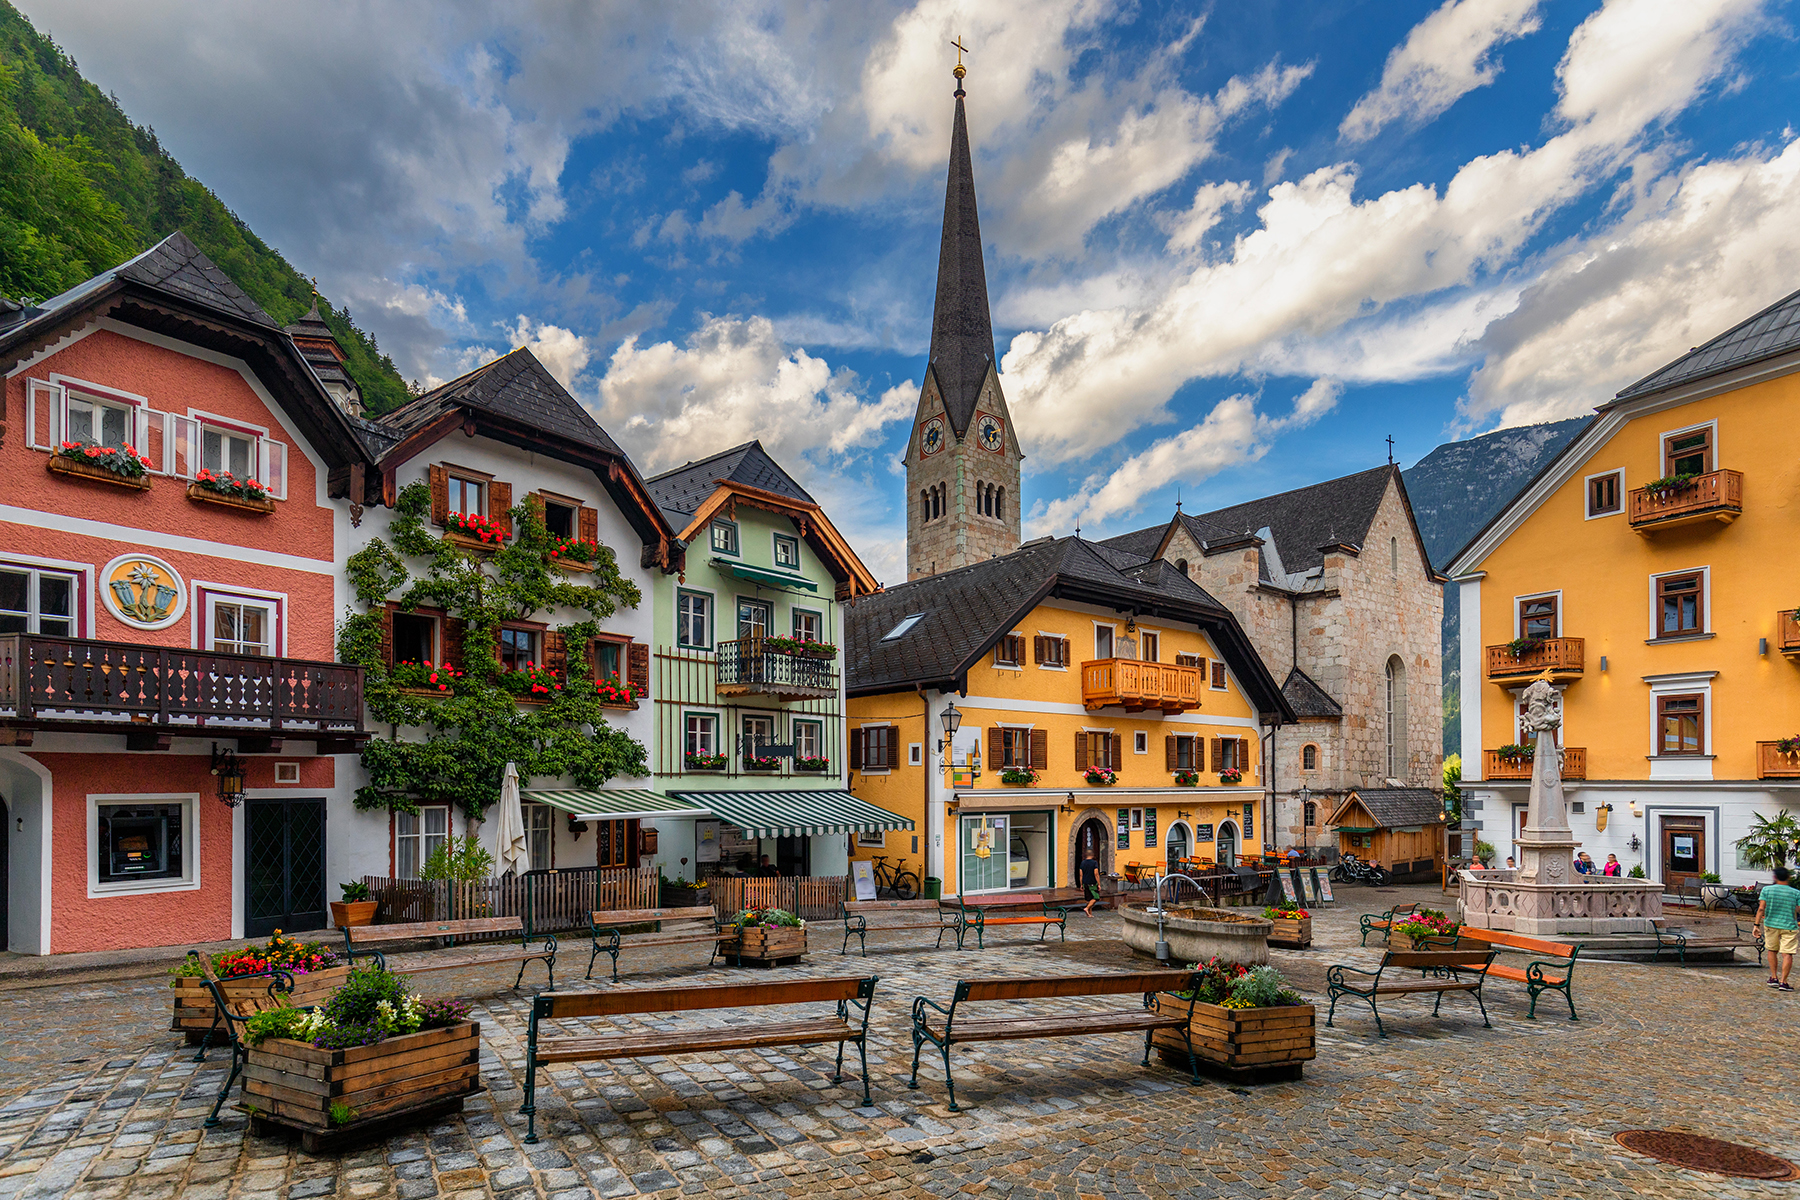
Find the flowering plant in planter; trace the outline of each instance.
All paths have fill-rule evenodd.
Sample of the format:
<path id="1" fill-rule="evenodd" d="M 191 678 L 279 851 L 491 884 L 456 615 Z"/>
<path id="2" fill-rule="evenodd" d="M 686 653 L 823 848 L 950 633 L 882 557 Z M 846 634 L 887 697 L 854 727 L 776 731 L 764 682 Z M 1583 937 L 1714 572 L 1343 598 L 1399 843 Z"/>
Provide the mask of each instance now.
<path id="1" fill-rule="evenodd" d="M 575 563 L 585 566 L 592 566 L 599 556 L 599 544 L 594 540 L 552 535 L 547 556 L 551 561 L 564 564 Z"/>
<path id="2" fill-rule="evenodd" d="M 1184 786 L 1188 787 L 1197 786 L 1199 779 L 1198 772 L 1190 770 L 1175 771 L 1174 781 L 1177 786 Z"/>
<path id="3" fill-rule="evenodd" d="M 265 487 L 254 479 L 239 479 L 228 471 L 216 472 L 203 468 L 194 475 L 194 483 L 204 490 L 235 498 L 262 501 L 270 498 L 269 493 Z"/>
<path id="4" fill-rule="evenodd" d="M 1394 925 L 1395 931 L 1415 940 L 1433 937 L 1457 937 L 1461 924 L 1442 911 L 1428 908 L 1422 908 L 1405 920 Z"/>
<path id="5" fill-rule="evenodd" d="M 56 456 L 71 459 L 102 468 L 123 478 L 136 480 L 145 477 L 152 464 L 147 457 L 140 456 L 132 446 L 112 447 L 77 441 L 63 441 L 56 452 Z"/>
<path id="6" fill-rule="evenodd" d="M 498 545 L 505 541 L 505 526 L 499 519 L 486 517 L 476 514 L 457 512 L 449 512 L 445 520 L 445 529 L 475 539 L 486 545 Z"/>
<path id="7" fill-rule="evenodd" d="M 738 928 L 776 927 L 805 928 L 806 922 L 794 914 L 778 908 L 753 908 L 740 911 L 729 923 Z"/>
<path id="8" fill-rule="evenodd" d="M 1236 1009 L 1297 1006 L 1305 1003 L 1304 998 L 1291 988 L 1278 970 L 1270 966 L 1259 966 L 1247 971 L 1230 985 L 1229 995 L 1220 1002 L 1222 1008 Z"/>
<path id="9" fill-rule="evenodd" d="M 837 646 L 805 637 L 792 637 L 776 635 L 763 638 L 764 650 L 770 652 L 805 657 L 825 659 L 835 658 L 837 654 Z"/>
<path id="10" fill-rule="evenodd" d="M 468 1002 L 443 998 L 426 1001 L 411 991 L 404 979 L 377 966 L 353 969 L 344 983 L 324 1005 L 310 1012 L 286 1006 L 253 1015 L 246 1024 L 246 1040 L 256 1046 L 271 1036 L 309 1042 L 320 1049 L 338 1049 L 377 1044 L 387 1037 L 458 1024 L 467 1019 L 471 1007 Z"/>
<path id="11" fill-rule="evenodd" d="M 445 694 L 451 693 L 465 674 L 460 670 L 447 664 L 435 664 L 428 661 L 422 663 L 408 662 L 395 663 L 390 672 L 390 679 L 396 687 L 413 690 L 430 690 Z"/>
<path id="12" fill-rule="evenodd" d="M 1297 902 L 1284 899 L 1275 904 L 1266 906 L 1263 911 L 1263 915 L 1266 919 L 1275 920 L 1292 920 L 1310 918 L 1310 912 L 1300 906 Z"/>
<path id="13" fill-rule="evenodd" d="M 1084 773 L 1085 781 L 1092 785 L 1103 786 L 1110 786 L 1117 782 L 1117 772 L 1111 768 L 1101 767 L 1088 767 Z"/>
<path id="14" fill-rule="evenodd" d="M 1038 782 L 1039 776 L 1038 772 L 1030 768 L 1022 767 L 1009 767 L 1003 769 L 1000 776 L 1002 783 L 1016 785 L 1032 785 Z"/>
<path id="15" fill-rule="evenodd" d="M 743 761 L 744 768 L 748 770 L 775 770 L 780 768 L 782 761 L 780 757 L 746 754 Z"/>
<path id="16" fill-rule="evenodd" d="M 1226 767 L 1218 771 L 1219 782 L 1223 785 L 1234 785 L 1240 783 L 1243 777 L 1240 769 L 1232 767 Z"/>
<path id="17" fill-rule="evenodd" d="M 1660 497 L 1664 497 L 1689 485 L 1697 476 L 1693 474 L 1677 474 L 1677 475 L 1662 477 L 1651 481 L 1644 485 L 1647 492 L 1654 493 Z"/>
<path id="18" fill-rule="evenodd" d="M 728 757 L 725 753 L 711 754 L 704 754 L 688 752 L 685 757 L 685 765 L 687 769 L 712 771 L 721 770 L 727 765 Z"/>
<path id="19" fill-rule="evenodd" d="M 564 688 L 560 676 L 546 668 L 527 662 L 524 667 L 509 671 L 502 671 L 495 679 L 501 688 L 516 696 L 547 699 Z"/>
<path id="20" fill-rule="evenodd" d="M 1514 659 L 1521 659 L 1536 639 L 1528 637 L 1518 637 L 1504 644 L 1505 648 Z"/>
<path id="21" fill-rule="evenodd" d="M 249 975 L 272 969 L 280 969 L 296 975 L 309 973 L 338 965 L 336 953 L 322 942 L 299 942 L 277 931 L 265 945 L 218 952 L 213 957 L 214 972 L 221 978 Z M 203 973 L 198 959 L 185 957 L 168 972 L 176 978 L 199 977 Z"/>
<path id="22" fill-rule="evenodd" d="M 1777 751 L 1783 754 L 1791 754 L 1800 753 L 1800 734 L 1798 734 L 1777 740 L 1775 744 Z"/>
<path id="23" fill-rule="evenodd" d="M 643 693 L 631 683 L 621 683 L 615 676 L 595 682 L 595 689 L 602 704 L 626 706 L 634 704 Z"/>
<path id="24" fill-rule="evenodd" d="M 794 766 L 797 771 L 827 771 L 830 766 L 830 761 L 827 757 L 808 756 L 796 758 Z"/>
<path id="25" fill-rule="evenodd" d="M 1224 961 L 1215 956 L 1203 964 L 1192 964 L 1192 969 L 1199 972 L 1198 986 L 1195 996 L 1202 1003 L 1218 1004 L 1228 995 L 1232 984 L 1248 974 L 1248 968 L 1238 963 Z M 1190 998 L 1184 992 L 1180 998 Z"/>

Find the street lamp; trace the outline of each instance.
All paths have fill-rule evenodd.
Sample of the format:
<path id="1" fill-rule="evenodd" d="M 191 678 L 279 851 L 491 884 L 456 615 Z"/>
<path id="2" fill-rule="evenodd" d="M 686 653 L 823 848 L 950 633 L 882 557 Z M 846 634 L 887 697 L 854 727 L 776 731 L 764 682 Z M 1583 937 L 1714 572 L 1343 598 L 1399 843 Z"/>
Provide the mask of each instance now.
<path id="1" fill-rule="evenodd" d="M 940 719 L 945 735 L 937 741 L 937 746 L 942 766 L 947 767 L 951 764 L 946 756 L 946 749 L 953 741 L 954 736 L 961 724 L 962 714 L 952 703 L 948 704 Z"/>
<path id="2" fill-rule="evenodd" d="M 1303 847 L 1307 852 L 1307 856 L 1310 857 L 1310 825 L 1307 818 L 1307 807 L 1311 801 L 1312 793 L 1309 787 L 1303 784 L 1295 793 L 1301 805 L 1302 835 Z"/>

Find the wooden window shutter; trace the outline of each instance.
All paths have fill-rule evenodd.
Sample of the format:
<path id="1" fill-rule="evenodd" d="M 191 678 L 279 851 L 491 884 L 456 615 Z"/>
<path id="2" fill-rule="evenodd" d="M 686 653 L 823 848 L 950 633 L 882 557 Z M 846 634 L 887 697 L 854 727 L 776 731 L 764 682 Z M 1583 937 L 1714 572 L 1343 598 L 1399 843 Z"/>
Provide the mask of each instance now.
<path id="1" fill-rule="evenodd" d="M 1249 769 L 1249 740 L 1241 737 L 1238 741 L 1237 766 L 1248 775 Z"/>
<path id="2" fill-rule="evenodd" d="M 1033 638 L 1033 658 L 1035 663 L 1040 665 L 1045 662 L 1046 652 L 1046 637 L 1036 634 Z"/>
<path id="3" fill-rule="evenodd" d="M 1211 738 L 1211 769 L 1215 772 L 1223 768 L 1223 738 Z"/>
<path id="4" fill-rule="evenodd" d="M 990 769 L 998 769 L 1004 765 L 1004 730 L 997 726 L 988 728 L 987 747 L 987 753 L 988 765 Z"/>
<path id="5" fill-rule="evenodd" d="M 851 730 L 848 737 L 850 765 L 851 769 L 862 769 L 864 765 L 864 731 L 861 729 Z"/>
<path id="6" fill-rule="evenodd" d="M 448 493 L 448 472 L 442 464 L 431 464 L 428 469 L 428 475 L 430 499 L 430 518 L 432 523 L 441 526 L 447 522 L 449 510 Z"/>
<path id="7" fill-rule="evenodd" d="M 488 516 L 499 523 L 504 537 L 510 539 L 514 533 L 510 511 L 513 505 L 511 484 L 496 480 L 489 483 L 489 509 Z"/>
<path id="8" fill-rule="evenodd" d="M 442 650 L 441 654 L 444 664 L 460 668 L 464 666 L 464 639 L 465 623 L 462 619 L 446 616 L 442 622 Z"/>
<path id="9" fill-rule="evenodd" d="M 1110 732 L 1107 736 L 1107 746 L 1108 760 L 1106 765 L 1111 769 L 1118 770 L 1122 768 L 1122 735 Z"/>
<path id="10" fill-rule="evenodd" d="M 1165 742 L 1166 756 L 1166 770 L 1173 771 L 1177 769 L 1178 742 L 1177 736 L 1166 736 Z"/>
<path id="11" fill-rule="evenodd" d="M 1030 732 L 1030 759 L 1032 769 L 1039 770 L 1047 769 L 1047 731 L 1042 729 L 1035 729 Z"/>
<path id="12" fill-rule="evenodd" d="M 583 506 L 578 511 L 578 524 L 577 531 L 580 540 L 598 542 L 598 509 Z"/>
<path id="13" fill-rule="evenodd" d="M 1088 734 L 1084 731 L 1078 731 L 1075 735 L 1075 766 L 1077 770 L 1085 770 L 1088 766 Z"/>
<path id="14" fill-rule="evenodd" d="M 559 676 L 567 673 L 567 651 L 566 636 L 559 630 L 546 630 L 543 636 L 543 667 Z"/>
<path id="15" fill-rule="evenodd" d="M 648 643 L 640 643 L 633 641 L 626 646 L 626 667 L 628 684 L 641 695 L 647 696 L 649 692 L 650 678 L 650 647 Z"/>
<path id="16" fill-rule="evenodd" d="M 394 608 L 390 603 L 381 608 L 381 661 L 384 666 L 392 667 L 394 660 L 394 642 L 393 638 Z"/>

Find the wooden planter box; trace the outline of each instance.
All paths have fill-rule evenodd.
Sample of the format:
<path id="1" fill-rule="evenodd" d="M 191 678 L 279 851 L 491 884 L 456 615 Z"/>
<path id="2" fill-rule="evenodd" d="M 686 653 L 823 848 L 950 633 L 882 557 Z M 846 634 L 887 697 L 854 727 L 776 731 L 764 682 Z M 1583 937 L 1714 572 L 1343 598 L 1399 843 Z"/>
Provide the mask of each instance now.
<path id="1" fill-rule="evenodd" d="M 734 963 L 739 960 L 767 965 L 782 961 L 795 960 L 807 953 L 806 929 L 788 926 L 747 927 L 739 931 L 739 939 L 728 951 Z"/>
<path id="2" fill-rule="evenodd" d="M 228 495 L 210 490 L 197 483 L 190 483 L 187 488 L 187 497 L 193 501 L 215 504 L 260 515 L 272 514 L 275 510 L 275 502 L 272 498 L 256 499 Z"/>
<path id="3" fill-rule="evenodd" d="M 74 477 L 133 490 L 146 491 L 151 487 L 152 479 L 147 475 L 140 478 L 127 478 L 103 467 L 53 453 L 47 463 L 47 469 L 51 473 Z"/>
<path id="4" fill-rule="evenodd" d="M 440 536 L 442 540 L 460 549 L 488 553 L 496 552 L 505 545 L 505 541 L 497 542 L 485 542 L 477 537 L 454 531 L 446 531 Z"/>
<path id="5" fill-rule="evenodd" d="M 686 887 L 669 885 L 659 887 L 659 906 L 665 908 L 688 908 L 705 906 L 711 903 L 709 887 Z"/>
<path id="6" fill-rule="evenodd" d="M 375 900 L 350 902 L 342 901 L 329 903 L 333 925 L 339 928 L 368 926 L 373 923 L 380 904 Z"/>
<path id="7" fill-rule="evenodd" d="M 1238 1079 L 1300 1079 L 1304 1062 L 1315 1058 L 1315 1011 L 1312 1005 L 1231 1010 L 1214 1004 L 1195 1003 L 1190 1028 L 1196 1059 L 1204 1070 Z M 1186 1044 L 1175 1030 L 1157 1030 L 1153 1035 L 1153 1043 L 1160 1048 L 1167 1063 L 1187 1068 Z M 1160 994 L 1155 1000 L 1159 1013 L 1186 1013 L 1187 1003 Z"/>
<path id="8" fill-rule="evenodd" d="M 1312 943 L 1312 920 L 1309 916 L 1295 919 L 1273 919 L 1273 929 L 1267 940 L 1272 945 L 1301 949 L 1309 947 Z"/>
<path id="9" fill-rule="evenodd" d="M 566 561 L 559 558 L 548 560 L 550 565 L 570 574 L 592 573 L 593 568 L 592 564 L 585 564 L 572 560 Z"/>
<path id="10" fill-rule="evenodd" d="M 253 1133 L 267 1134 L 269 1125 L 300 1131 L 304 1150 L 315 1153 L 460 1110 L 463 1098 L 482 1090 L 479 1073 L 479 1023 L 467 1022 L 387 1039 L 374 1045 L 327 1051 L 299 1041 L 271 1038 L 248 1050 L 241 1108 L 252 1116 Z M 332 1105 L 348 1106 L 349 1120 L 333 1122 Z"/>
<path id="11" fill-rule="evenodd" d="M 173 1016 L 170 1030 L 186 1033 L 188 1044 L 197 1044 L 214 1025 L 215 1005 L 203 979 L 197 977 L 177 977 L 172 980 Z M 294 1005 L 303 1007 L 323 1003 L 336 988 L 342 984 L 350 968 L 344 965 L 305 974 L 294 974 L 294 990 L 290 999 Z M 265 997 L 271 980 L 267 975 L 239 980 L 223 979 L 222 985 L 228 999 Z M 216 1040 L 220 1045 L 226 1041 L 222 1029 Z"/>

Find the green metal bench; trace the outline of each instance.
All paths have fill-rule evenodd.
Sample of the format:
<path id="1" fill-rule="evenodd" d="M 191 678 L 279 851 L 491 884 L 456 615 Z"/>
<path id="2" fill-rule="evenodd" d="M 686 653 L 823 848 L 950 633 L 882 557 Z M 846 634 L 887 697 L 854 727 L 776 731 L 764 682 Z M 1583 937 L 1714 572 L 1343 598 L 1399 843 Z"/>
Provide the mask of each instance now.
<path id="1" fill-rule="evenodd" d="M 1433 1015 L 1438 1015 L 1445 992 L 1471 992 L 1479 1005 L 1485 1027 L 1492 1027 L 1481 995 L 1486 973 L 1497 951 L 1479 950 L 1386 951 L 1378 968 L 1372 971 L 1341 964 L 1331 966 L 1327 972 L 1327 990 L 1331 1003 L 1326 1025 L 1333 1026 L 1337 1000 L 1347 996 L 1370 1004 L 1380 1036 L 1386 1036 L 1377 1004 L 1378 997 L 1436 993 Z M 1384 976 L 1392 969 L 1420 971 L 1426 978 L 1397 980 Z M 1463 978 L 1464 972 L 1475 976 L 1471 979 Z"/>
<path id="2" fill-rule="evenodd" d="M 1040 925 L 1040 941 L 1045 940 L 1049 928 L 1054 925 L 1066 942 L 1066 924 L 1069 908 L 1051 903 L 1041 892 L 992 896 L 956 897 L 943 899 L 940 904 L 956 912 L 957 948 L 963 950 L 966 933 L 972 929 L 977 935 L 978 949 L 985 949 L 984 937 L 986 928 L 1017 925 Z M 1023 914 L 1016 910 L 1036 906 L 1041 910 L 1036 914 Z"/>
<path id="3" fill-rule="evenodd" d="M 1396 906 L 1379 914 L 1362 914 L 1359 918 L 1361 933 L 1361 945 L 1366 946 L 1367 938 L 1372 932 L 1381 931 L 1385 937 L 1391 929 L 1397 916 L 1403 917 L 1418 913 L 1420 905 L 1416 903 Z"/>
<path id="4" fill-rule="evenodd" d="M 1575 964 L 1582 947 L 1578 944 L 1558 943 L 1503 931 L 1480 929 L 1464 926 L 1459 931 L 1460 939 L 1478 941 L 1486 944 L 1550 957 L 1529 961 L 1523 969 L 1495 963 L 1486 968 L 1486 975 L 1526 984 L 1530 1000 L 1529 1018 L 1535 1019 L 1535 1006 L 1544 991 L 1560 991 L 1565 997 L 1571 1020 L 1578 1020 L 1572 997 L 1572 981 Z"/>
<path id="5" fill-rule="evenodd" d="M 1708 934 L 1689 929 L 1668 926 L 1664 920 L 1652 919 L 1653 931 L 1657 940 L 1655 961 L 1660 962 L 1662 953 L 1665 948 L 1677 951 L 1679 964 L 1685 967 L 1685 956 L 1688 951 L 1710 951 L 1729 948 L 1734 956 L 1737 948 L 1755 948 L 1759 966 L 1763 962 L 1764 948 L 1762 941 L 1754 937 L 1753 928 L 1734 921 L 1732 934 Z"/>

